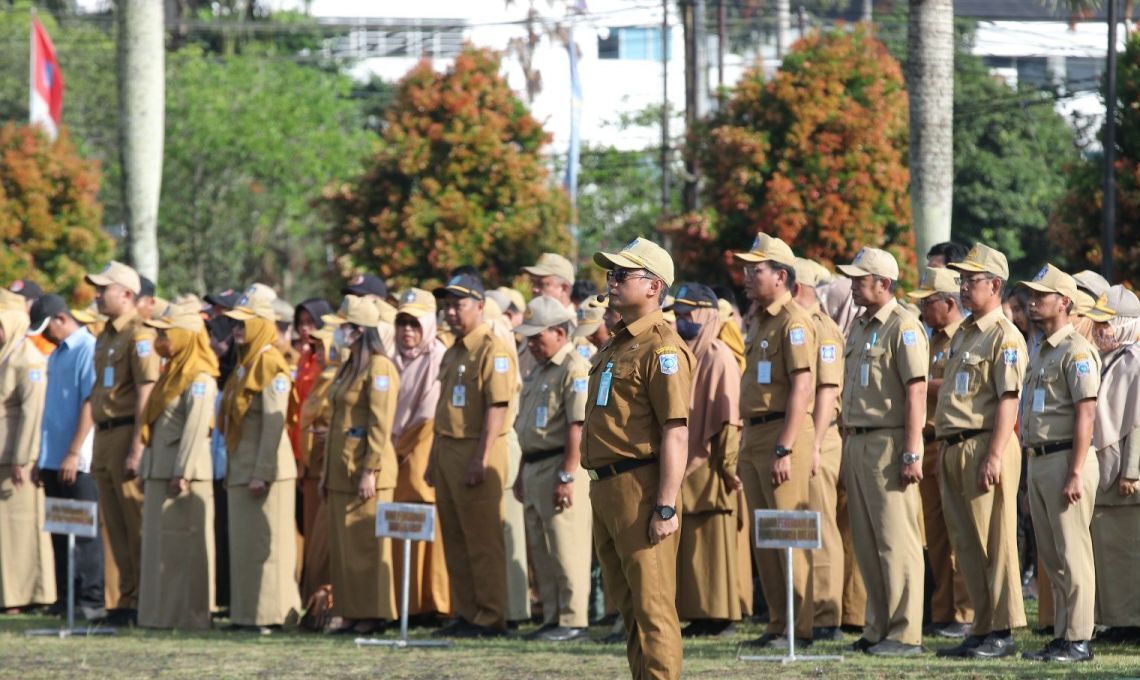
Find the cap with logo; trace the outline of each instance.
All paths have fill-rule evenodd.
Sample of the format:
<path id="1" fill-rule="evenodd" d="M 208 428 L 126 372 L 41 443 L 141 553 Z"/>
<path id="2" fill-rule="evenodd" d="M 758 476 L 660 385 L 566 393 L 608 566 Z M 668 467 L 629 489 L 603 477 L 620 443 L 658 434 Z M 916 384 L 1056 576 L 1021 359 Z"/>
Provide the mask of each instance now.
<path id="1" fill-rule="evenodd" d="M 366 328 L 375 328 L 381 320 L 381 312 L 378 306 L 370 300 L 354 295 L 345 295 L 336 314 L 324 315 L 321 320 L 327 325 L 336 326 L 347 323 Z"/>
<path id="2" fill-rule="evenodd" d="M 1084 270 L 1073 275 L 1073 278 L 1079 288 L 1085 290 L 1094 298 L 1098 298 L 1106 294 L 1110 290 L 1111 286 L 1109 282 L 1101 275 L 1091 270 Z"/>
<path id="3" fill-rule="evenodd" d="M 571 335 L 576 339 L 588 337 L 596 332 L 603 322 L 603 318 L 608 307 L 608 299 L 603 299 L 600 303 L 596 297 L 592 297 L 579 306 L 577 313 L 577 326 Z"/>
<path id="4" fill-rule="evenodd" d="M 262 283 L 254 283 L 246 289 L 242 297 L 238 302 L 239 306 L 243 306 L 255 301 L 259 301 L 271 304 L 278 299 L 278 295 L 274 289 L 267 285 Z"/>
<path id="5" fill-rule="evenodd" d="M 556 253 L 542 253 L 536 264 L 522 269 L 529 274 L 540 277 L 555 276 L 562 278 L 571 284 L 575 283 L 575 272 L 573 264 L 566 258 Z"/>
<path id="6" fill-rule="evenodd" d="M 1075 302 L 1077 297 L 1077 285 L 1071 276 L 1051 264 L 1047 264 L 1038 271 L 1031 281 L 1021 281 L 1021 285 L 1040 292 L 1051 293 L 1056 293 L 1069 298 Z"/>
<path id="7" fill-rule="evenodd" d="M 1078 316 L 1087 316 L 1093 309 L 1096 303 L 1096 299 L 1083 290 L 1078 287 L 1075 292 L 1075 296 L 1073 299 L 1073 308 L 1072 313 Z"/>
<path id="8" fill-rule="evenodd" d="M 1085 316 L 1097 322 L 1106 322 L 1113 318 L 1119 317 L 1126 318 L 1135 318 L 1140 317 L 1140 298 L 1134 293 L 1121 285 L 1110 286 L 1107 292 L 1099 297 L 1094 306 Z"/>
<path id="9" fill-rule="evenodd" d="M 149 326 L 161 329 L 182 329 L 192 331 L 204 330 L 205 326 L 198 305 L 192 304 L 172 305 L 168 306 L 164 314 L 143 322 Z"/>
<path id="10" fill-rule="evenodd" d="M 896 260 L 889 252 L 876 248 L 864 247 L 858 252 L 850 265 L 837 265 L 840 272 L 849 277 L 855 278 L 872 275 L 882 277 L 894 281 L 899 279 L 899 268 Z"/>
<path id="11" fill-rule="evenodd" d="M 626 245 L 622 250 L 616 253 L 598 252 L 594 254 L 593 259 L 596 264 L 606 269 L 624 268 L 629 269 L 644 269 L 664 281 L 667 286 L 672 286 L 674 279 L 674 264 L 670 255 L 659 245 L 645 238 L 637 237 Z"/>
<path id="12" fill-rule="evenodd" d="M 432 293 L 437 299 L 449 296 L 460 298 L 472 298 L 478 300 L 484 300 L 485 296 L 482 282 L 477 278 L 468 274 L 460 274 L 451 278 L 446 285 L 435 288 Z"/>
<path id="13" fill-rule="evenodd" d="M 370 274 L 361 274 L 355 276 L 347 282 L 341 291 L 341 295 L 352 295 L 357 296 L 374 295 L 384 299 L 388 296 L 388 290 L 387 286 L 383 280 L 377 276 Z"/>
<path id="14" fill-rule="evenodd" d="M 271 301 L 262 299 L 248 300 L 243 300 L 244 304 L 238 306 L 224 313 L 225 316 L 236 320 L 244 321 L 251 319 L 258 318 L 276 323 L 277 316 Z"/>
<path id="15" fill-rule="evenodd" d="M 911 298 L 921 300 L 937 294 L 957 294 L 961 291 L 958 282 L 958 274 L 954 271 L 949 269 L 932 267 L 924 268 L 921 275 L 919 288 L 906 294 Z"/>
<path id="16" fill-rule="evenodd" d="M 42 296 L 33 303 L 30 312 L 30 325 L 27 335 L 38 335 L 42 334 L 51 318 L 63 312 L 70 312 L 65 300 L 57 295 L 50 294 Z"/>
<path id="17" fill-rule="evenodd" d="M 427 315 L 434 315 L 437 310 L 435 298 L 430 292 L 419 288 L 409 288 L 399 293 L 397 312 L 401 314 L 407 314 L 417 318 Z"/>
<path id="18" fill-rule="evenodd" d="M 87 282 L 99 287 L 109 286 L 113 284 L 118 284 L 131 291 L 137 296 L 141 289 L 141 283 L 139 275 L 134 269 L 125 264 L 115 261 L 111 261 L 99 273 L 87 274 L 85 278 Z"/>
<path id="19" fill-rule="evenodd" d="M 535 335 L 551 327 L 571 322 L 573 318 L 572 313 L 558 301 L 552 297 L 544 295 L 533 299 L 527 307 L 523 319 L 523 323 L 516 328 L 516 332 L 526 337 Z"/>
<path id="20" fill-rule="evenodd" d="M 673 312 L 678 313 L 688 313 L 698 309 L 717 309 L 717 297 L 712 289 L 700 283 L 689 282 L 683 284 L 678 291 L 673 304 Z"/>
<path id="21" fill-rule="evenodd" d="M 797 284 L 813 287 L 818 286 L 821 282 L 830 277 L 830 273 L 823 266 L 812 260 L 801 257 L 796 257 L 794 266 Z"/>
<path id="22" fill-rule="evenodd" d="M 501 317 L 510 305 L 510 300 L 500 289 L 493 289 L 485 292 L 484 319 L 489 321 Z"/>
<path id="23" fill-rule="evenodd" d="M 27 300 L 34 302 L 42 297 L 44 293 L 41 287 L 33 281 L 26 279 L 18 279 L 11 283 L 9 287 L 10 291 L 19 295 Z"/>
<path id="24" fill-rule="evenodd" d="M 946 267 L 959 271 L 975 273 L 988 273 L 998 277 L 1004 281 L 1009 279 L 1009 270 L 1006 256 L 999 251 L 983 244 L 975 244 L 969 251 L 963 261 L 950 263 Z"/>
<path id="25" fill-rule="evenodd" d="M 750 263 L 756 263 L 770 261 L 793 268 L 796 266 L 796 258 L 791 248 L 782 240 L 764 233 L 758 233 L 749 251 L 744 253 L 735 253 L 734 257 L 738 260 Z"/>

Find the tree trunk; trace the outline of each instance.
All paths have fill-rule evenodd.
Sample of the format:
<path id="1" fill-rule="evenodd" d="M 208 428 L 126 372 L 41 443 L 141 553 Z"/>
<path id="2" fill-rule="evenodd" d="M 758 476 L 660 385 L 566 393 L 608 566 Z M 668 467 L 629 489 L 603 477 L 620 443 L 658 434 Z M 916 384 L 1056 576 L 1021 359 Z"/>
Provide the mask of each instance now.
<path id="1" fill-rule="evenodd" d="M 909 6 L 907 68 L 906 76 L 909 104 L 909 153 L 912 215 L 918 259 L 922 262 L 928 249 L 933 245 L 950 239 L 953 174 L 952 125 L 953 113 L 953 0 L 911 0 Z"/>
<path id="2" fill-rule="evenodd" d="M 131 264 L 144 276 L 158 281 L 159 257 L 157 243 L 157 221 L 163 161 L 164 121 L 164 22 L 163 3 L 152 0 L 120 0 L 117 4 L 118 89 L 120 117 L 123 210 Z"/>
<path id="3" fill-rule="evenodd" d="M 862 0 L 861 7 L 861 21 L 868 24 L 871 24 L 873 20 L 873 4 L 872 0 Z"/>
<path id="4" fill-rule="evenodd" d="M 776 12 L 776 55 L 778 60 L 782 60 L 786 54 L 789 47 L 790 37 L 790 0 L 776 0 L 775 4 Z"/>

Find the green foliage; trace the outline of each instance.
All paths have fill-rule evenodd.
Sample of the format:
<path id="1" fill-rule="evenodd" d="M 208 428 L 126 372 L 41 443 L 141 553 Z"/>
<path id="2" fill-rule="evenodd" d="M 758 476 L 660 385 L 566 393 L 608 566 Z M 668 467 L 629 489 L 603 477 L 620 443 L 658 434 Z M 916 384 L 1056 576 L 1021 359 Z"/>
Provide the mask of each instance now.
<path id="1" fill-rule="evenodd" d="M 371 270 L 399 285 L 432 283 L 459 264 L 472 264 L 482 271 L 486 285 L 495 285 L 514 276 L 544 251 L 568 252 L 569 205 L 564 191 L 554 186 L 539 153 L 550 138 L 500 76 L 500 57 L 491 51 L 466 48 L 444 74 L 434 71 L 426 60 L 412 70 L 399 84 L 394 102 L 385 115 L 382 142 L 376 154 L 366 161 L 363 173 L 352 182 L 329 186 L 321 203 L 333 226 L 333 242 L 341 271 Z"/>

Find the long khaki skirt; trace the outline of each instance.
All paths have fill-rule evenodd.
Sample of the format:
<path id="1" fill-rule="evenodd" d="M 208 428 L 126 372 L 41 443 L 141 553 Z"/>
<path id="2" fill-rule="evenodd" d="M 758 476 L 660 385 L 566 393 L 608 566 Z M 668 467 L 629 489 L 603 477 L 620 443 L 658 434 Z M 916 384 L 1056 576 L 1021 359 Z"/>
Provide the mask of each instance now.
<path id="1" fill-rule="evenodd" d="M 0 608 L 11 608 L 39 604 L 53 604 L 57 598 L 54 571 L 54 558 L 50 535 L 42 531 L 44 516 L 44 491 L 30 482 L 30 464 L 24 468 L 24 483 L 18 488 L 11 482 L 12 465 L 0 466 Z"/>
<path id="2" fill-rule="evenodd" d="M 266 626 L 293 624 L 297 622 L 301 605 L 295 571 L 296 561 L 295 486 L 294 479 L 270 483 L 266 495 L 258 499 L 252 498 L 246 485 L 228 487 L 231 594 L 231 620 L 233 624 Z"/>
<path id="3" fill-rule="evenodd" d="M 392 501 L 394 489 L 377 490 L 374 499 L 362 502 L 356 494 L 330 491 L 327 498 L 329 525 L 328 537 L 330 574 L 334 597 L 334 614 L 349 619 L 374 619 L 393 620 L 397 619 L 396 588 L 392 558 L 392 539 L 375 536 L 376 509 L 377 503 Z"/>
<path id="4" fill-rule="evenodd" d="M 168 492 L 168 480 L 147 480 L 145 486 L 138 622 L 142 627 L 189 630 L 208 630 L 211 625 L 211 608 L 214 601 L 215 566 L 214 553 L 214 505 L 212 481 L 190 481 L 186 492 L 176 497 L 171 497 Z"/>

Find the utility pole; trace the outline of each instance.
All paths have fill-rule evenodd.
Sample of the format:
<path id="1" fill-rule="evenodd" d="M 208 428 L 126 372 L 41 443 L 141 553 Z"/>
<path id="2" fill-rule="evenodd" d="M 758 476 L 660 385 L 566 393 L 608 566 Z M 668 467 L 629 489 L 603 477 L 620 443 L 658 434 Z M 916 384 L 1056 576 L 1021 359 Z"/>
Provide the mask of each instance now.
<path id="1" fill-rule="evenodd" d="M 786 54 L 789 47 L 790 17 L 790 0 L 776 0 L 775 4 L 776 12 L 776 52 L 777 60 L 781 62 Z"/>
<path id="2" fill-rule="evenodd" d="M 670 211 L 670 183 L 669 150 L 670 142 L 669 123 L 670 109 L 668 79 L 668 63 L 670 50 L 669 5 L 669 0 L 662 0 L 662 48 L 661 53 L 662 75 L 661 141 L 660 159 L 662 176 L 661 192 L 661 210 L 662 216 L 668 215 Z"/>
<path id="3" fill-rule="evenodd" d="M 1107 280 L 1112 281 L 1114 267 L 1113 256 L 1114 250 L 1116 213 L 1115 196 L 1115 157 L 1117 89 L 1117 0 L 1108 0 L 1107 16 L 1108 26 L 1108 47 L 1106 69 L 1106 123 L 1103 143 L 1104 153 L 1104 185 L 1102 241 L 1102 274 Z"/>
<path id="4" fill-rule="evenodd" d="M 726 41 L 726 31 L 727 13 L 725 0 L 717 0 L 717 30 L 718 34 L 717 49 L 717 70 L 718 100 L 722 105 L 724 101 L 724 72 Z"/>
<path id="5" fill-rule="evenodd" d="M 692 130 L 704 113 L 702 105 L 706 91 L 703 65 L 707 62 L 702 58 L 702 46 L 705 2 L 701 0 L 683 0 L 683 15 L 685 31 L 686 93 L 685 121 L 687 131 Z M 682 200 L 685 211 L 690 212 L 698 210 L 698 168 L 694 158 L 686 158 L 686 175 L 682 196 Z"/>

